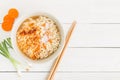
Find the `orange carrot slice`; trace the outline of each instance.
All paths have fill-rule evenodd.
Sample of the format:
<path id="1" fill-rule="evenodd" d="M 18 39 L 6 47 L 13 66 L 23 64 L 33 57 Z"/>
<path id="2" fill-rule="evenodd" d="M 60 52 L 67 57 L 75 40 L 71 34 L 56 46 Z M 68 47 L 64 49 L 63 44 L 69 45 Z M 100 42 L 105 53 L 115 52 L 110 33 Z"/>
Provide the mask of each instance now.
<path id="1" fill-rule="evenodd" d="M 3 19 L 4 21 L 10 19 L 8 18 L 12 18 L 8 15 L 5 15 Z"/>
<path id="2" fill-rule="evenodd" d="M 3 21 L 6 22 L 14 23 L 14 20 L 16 20 L 9 15 L 5 15 L 7 16 L 4 16 Z"/>
<path id="3" fill-rule="evenodd" d="M 10 31 L 12 28 L 15 18 L 17 18 L 19 14 L 18 13 L 17 9 L 13 8 L 9 10 L 7 15 L 4 16 L 2 26 L 3 30 L 8 31 Z"/>
<path id="4" fill-rule="evenodd" d="M 3 22 L 2 25 L 2 29 L 6 31 L 10 31 L 12 28 L 12 23 L 7 22 Z"/>
<path id="5" fill-rule="evenodd" d="M 8 13 L 8 15 L 9 15 L 14 18 L 17 18 L 19 14 L 17 10 L 18 9 L 12 8 L 11 8 Z"/>

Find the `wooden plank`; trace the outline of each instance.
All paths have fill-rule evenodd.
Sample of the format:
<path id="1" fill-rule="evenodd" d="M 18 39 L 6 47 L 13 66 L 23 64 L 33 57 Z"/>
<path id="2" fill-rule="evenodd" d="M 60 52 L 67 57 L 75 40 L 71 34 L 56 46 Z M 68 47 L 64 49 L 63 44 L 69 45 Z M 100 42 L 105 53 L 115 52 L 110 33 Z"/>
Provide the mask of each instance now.
<path id="1" fill-rule="evenodd" d="M 56 75 L 55 80 L 119 80 L 120 78 L 119 74 L 120 76 L 120 73 L 111 73 L 107 72 L 109 73 L 61 73 Z"/>
<path id="2" fill-rule="evenodd" d="M 119 12 L 120 4 L 119 6 L 120 1 L 118 0 L 83 0 L 85 1 L 74 0 L 68 1 L 70 0 L 62 0 L 58 1 L 54 0 L 49 0 L 51 1 L 46 0 L 42 1 L 42 0 L 33 1 L 25 0 L 27 1 L 22 0 L 18 2 L 19 1 L 10 2 L 12 1 L 5 1 L 1 0 L 0 14 L 0 20 L 6 14 L 8 9 L 12 7 L 18 8 L 18 9 L 20 13 L 20 17 L 28 14 L 29 13 L 37 12 L 42 11 L 44 11 L 52 14 L 60 20 L 61 22 L 68 23 L 72 22 L 72 20 L 76 20 L 80 23 L 120 23 L 120 10 Z"/>
<path id="3" fill-rule="evenodd" d="M 59 67 L 58 71 L 120 71 L 120 49 L 118 48 L 68 48 L 66 51 L 61 63 Z M 49 71 L 52 65 L 54 60 L 49 61 L 51 62 L 41 63 L 37 63 L 29 62 L 33 65 L 31 69 L 29 70 L 32 71 Z M 0 71 L 15 71 L 11 63 L 6 59 L 0 56 L 0 61 L 1 59 L 0 66 Z M 16 57 L 15 58 L 23 63 L 24 62 L 24 58 L 21 58 L 17 53 L 11 52 L 12 56 Z"/>
<path id="4" fill-rule="evenodd" d="M 56 17 L 62 22 L 64 22 L 68 23 L 74 20 L 77 20 L 81 22 L 79 23 L 83 23 L 86 22 L 87 18 L 88 11 L 87 7 L 87 3 L 85 3 L 89 0 L 80 1 L 76 0 L 59 0 L 61 1 L 52 0 L 48 1 L 50 0 L 43 0 L 45 1 L 41 0 L 32 1 L 26 0 L 27 1 L 22 0 L 18 2 L 19 1 L 6 1 L 0 0 L 0 6 L 1 4 L 0 10 L 1 16 L 0 14 L 0 19 L 2 19 L 2 18 L 7 12 L 11 7 L 14 7 L 18 9 L 20 14 L 19 19 L 21 16 L 28 15 L 28 13 L 33 13 L 42 11 L 47 12 L 52 14 Z"/>
<path id="5" fill-rule="evenodd" d="M 120 30 L 120 25 L 118 24 L 98 24 L 100 25 L 96 24 L 77 24 L 77 25 L 74 31 L 69 44 L 69 47 L 120 47 L 120 36 L 119 38 Z M 66 31 L 70 28 L 64 27 L 65 32 L 68 32 Z M 67 26 L 69 27 L 69 25 Z"/>
<path id="6" fill-rule="evenodd" d="M 69 45 L 69 47 L 120 47 L 120 36 L 119 38 L 120 30 L 120 24 L 98 24 L 100 25 L 96 24 L 80 24 L 78 23 L 72 35 Z M 1 39 L 0 40 L 4 39 L 5 38 L 10 36 L 10 31 L 9 33 L 2 30 L 0 26 L 0 33 L 1 31 L 0 37 Z M 63 24 L 63 28 L 66 36 L 66 34 L 71 24 Z"/>
<path id="7" fill-rule="evenodd" d="M 89 21 L 87 22 L 92 23 L 120 23 L 120 14 L 119 16 L 120 12 L 119 10 L 120 6 L 119 4 L 120 2 L 119 0 L 89 0 L 89 1 L 88 5 L 89 3 L 88 7 L 89 6 L 88 8 L 89 12 L 89 16 L 88 14 L 89 18 Z"/>
<path id="8" fill-rule="evenodd" d="M 120 76 L 120 73 L 111 73 L 107 72 L 109 73 L 57 73 L 55 77 L 55 80 L 119 80 L 120 78 L 119 74 Z M 21 78 L 16 75 L 16 73 L 0 73 L 0 77 L 4 80 L 9 80 L 10 77 L 11 79 L 12 80 L 45 80 L 47 76 L 47 73 L 23 73 L 23 76 Z"/>

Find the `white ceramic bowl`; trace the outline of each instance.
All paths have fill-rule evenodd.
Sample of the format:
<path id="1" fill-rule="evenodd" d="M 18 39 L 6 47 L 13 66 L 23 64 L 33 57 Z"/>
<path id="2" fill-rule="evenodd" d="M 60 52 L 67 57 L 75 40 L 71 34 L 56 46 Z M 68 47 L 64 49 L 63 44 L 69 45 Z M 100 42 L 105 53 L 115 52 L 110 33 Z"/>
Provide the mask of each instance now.
<path id="1" fill-rule="evenodd" d="M 18 56 L 21 56 L 27 60 L 35 62 L 43 62 L 50 61 L 52 59 L 56 58 L 61 52 L 63 48 L 65 39 L 64 36 L 64 32 L 62 27 L 60 23 L 55 17 L 48 13 L 42 12 L 37 12 L 39 13 L 28 14 L 27 16 L 23 16 L 18 19 L 14 25 L 12 31 L 11 35 L 12 43 L 13 47 L 15 51 Z M 28 57 L 21 52 L 17 45 L 16 39 L 16 35 L 17 31 L 20 26 L 21 23 L 26 19 L 33 16 L 39 16 L 40 15 L 47 16 L 48 17 L 55 21 L 58 26 L 58 28 L 60 32 L 61 36 L 61 40 L 60 45 L 56 52 L 55 52 L 51 55 L 48 57 L 44 59 L 37 60 L 33 60 Z"/>

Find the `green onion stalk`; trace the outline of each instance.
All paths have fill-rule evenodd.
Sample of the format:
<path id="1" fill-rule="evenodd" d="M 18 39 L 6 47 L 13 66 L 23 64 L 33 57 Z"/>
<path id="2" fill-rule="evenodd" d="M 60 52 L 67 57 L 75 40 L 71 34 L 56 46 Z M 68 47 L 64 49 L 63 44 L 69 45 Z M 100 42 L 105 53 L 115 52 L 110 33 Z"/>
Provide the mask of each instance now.
<path id="1" fill-rule="evenodd" d="M 19 76 L 21 76 L 21 70 L 19 69 L 20 67 L 25 68 L 27 69 L 25 70 L 29 70 L 29 69 L 31 65 L 26 62 L 28 64 L 27 68 L 26 66 L 21 64 L 20 62 L 15 59 L 10 55 L 9 48 L 13 49 L 11 41 L 11 38 L 6 38 L 8 39 L 4 39 L 0 44 L 0 54 L 9 60 L 13 65 L 17 71 Z"/>

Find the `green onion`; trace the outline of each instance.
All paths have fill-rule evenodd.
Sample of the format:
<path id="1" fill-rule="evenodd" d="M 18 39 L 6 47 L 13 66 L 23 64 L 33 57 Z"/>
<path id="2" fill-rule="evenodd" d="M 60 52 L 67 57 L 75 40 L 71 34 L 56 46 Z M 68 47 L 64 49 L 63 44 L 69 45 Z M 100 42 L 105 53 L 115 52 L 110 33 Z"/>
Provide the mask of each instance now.
<path id="1" fill-rule="evenodd" d="M 25 66 L 23 65 L 18 61 L 11 56 L 9 52 L 9 48 L 13 49 L 11 42 L 11 38 L 6 38 L 8 39 L 4 39 L 0 44 L 0 54 L 9 60 L 13 65 L 17 71 L 20 76 L 21 74 L 20 75 L 21 71 L 19 69 L 20 66 L 25 68 Z M 29 66 L 27 69 L 28 71 Z"/>

